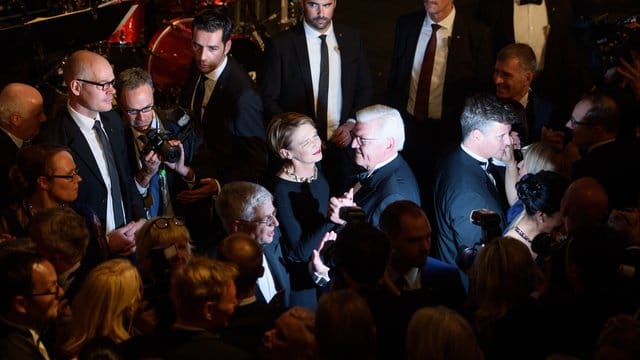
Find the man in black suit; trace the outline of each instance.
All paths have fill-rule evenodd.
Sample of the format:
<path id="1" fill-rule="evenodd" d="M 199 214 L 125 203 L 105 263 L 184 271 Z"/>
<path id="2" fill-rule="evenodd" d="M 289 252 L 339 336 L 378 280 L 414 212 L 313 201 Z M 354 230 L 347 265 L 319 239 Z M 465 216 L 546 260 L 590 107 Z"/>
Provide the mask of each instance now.
<path id="1" fill-rule="evenodd" d="M 358 176 L 358 180 L 344 197 L 340 198 L 332 197 L 329 204 L 329 212 L 331 220 L 338 224 L 345 222 L 339 218 L 339 211 L 341 207 L 355 204 L 363 209 L 367 222 L 377 227 L 381 213 L 389 204 L 397 200 L 410 200 L 420 205 L 419 187 L 410 168 L 399 153 L 403 148 L 405 136 L 402 118 L 398 111 L 385 105 L 373 105 L 360 110 L 356 115 L 356 123 L 352 132 L 352 147 L 354 151 L 354 162 L 364 170 Z"/>
<path id="2" fill-rule="evenodd" d="M 267 189 L 260 185 L 253 183 L 241 181 L 225 184 L 219 194 L 215 204 L 217 212 L 227 233 L 232 234 L 238 232 L 244 232 L 260 245 L 263 251 L 262 262 L 264 269 L 264 275 L 257 280 L 257 295 L 258 301 L 279 305 L 285 308 L 289 307 L 291 289 L 289 275 L 284 265 L 284 260 L 277 230 L 279 223 L 275 215 L 276 210 L 273 204 L 273 196 Z"/>
<path id="3" fill-rule="evenodd" d="M 545 98 L 531 90 L 530 86 L 536 73 L 537 62 L 534 51 L 529 45 L 521 43 L 507 45 L 498 52 L 494 69 L 493 81 L 496 88 L 496 96 L 501 99 L 514 102 L 514 104 L 520 104 L 524 110 L 523 119 L 512 127 L 512 131 L 518 132 L 518 138 L 522 147 L 541 139 L 542 128 L 548 126 L 552 115 L 552 104 Z"/>
<path id="4" fill-rule="evenodd" d="M 43 109 L 43 98 L 37 89 L 25 84 L 17 83 L 10 83 L 4 87 L 0 93 L 0 154 L 0 186 L 3 190 L 0 195 L 0 208 L 7 206 L 13 198 L 8 176 L 10 168 L 15 164 L 17 151 L 37 135 L 41 125 L 46 119 Z"/>
<path id="5" fill-rule="evenodd" d="M 424 10 L 399 17 L 396 24 L 394 48 L 387 92 L 387 100 L 390 105 L 400 110 L 405 121 L 407 140 L 403 153 L 422 187 L 423 207 L 430 211 L 429 205 L 432 201 L 430 189 L 433 183 L 435 164 L 447 149 L 460 141 L 459 117 L 466 97 L 477 91 L 490 89 L 493 55 L 488 28 L 454 6 L 452 0 L 424 1 Z"/>
<path id="6" fill-rule="evenodd" d="M 556 112 L 552 122 L 554 128 L 561 128 L 562 122 L 569 116 L 572 107 L 582 94 L 591 87 L 593 81 L 589 78 L 584 61 L 574 38 L 572 2 L 561 0 L 480 0 L 479 19 L 489 26 L 493 36 L 494 54 L 510 43 L 526 43 L 532 47 L 538 60 L 537 69 L 539 73 L 533 84 L 533 89 L 554 102 Z"/>
<path id="7" fill-rule="evenodd" d="M 228 56 L 231 46 L 232 23 L 229 18 L 216 10 L 208 9 L 201 12 L 194 18 L 192 32 L 192 46 L 194 50 L 194 62 L 183 90 L 179 102 L 182 107 L 192 110 L 212 157 L 212 177 L 221 183 L 238 180 L 263 182 L 267 164 L 267 155 L 265 139 L 265 129 L 262 116 L 262 104 L 257 88 L 241 65 L 232 57 Z M 191 190 L 190 199 L 217 193 L 219 183 L 206 181 L 201 188 Z"/>
<path id="8" fill-rule="evenodd" d="M 79 188 L 77 202 L 94 210 L 106 230 L 110 247 L 113 252 L 125 254 L 131 253 L 135 248 L 134 233 L 142 225 L 141 221 L 133 222 L 144 217 L 142 200 L 133 183 L 133 176 L 128 165 L 127 147 L 124 143 L 124 133 L 122 119 L 112 108 L 115 79 L 112 68 L 107 59 L 98 54 L 81 49 L 71 55 L 64 67 L 64 78 L 69 90 L 67 107 L 59 112 L 58 117 L 47 122 L 40 133 L 38 141 L 45 143 L 54 143 L 69 147 L 78 167 L 78 172 L 82 179 Z"/>
<path id="9" fill-rule="evenodd" d="M 602 93 L 594 93 L 585 96 L 575 105 L 571 119 L 567 121 L 566 126 L 572 134 L 572 141 L 566 146 L 570 149 L 580 149 L 572 152 L 578 157 L 572 164 L 572 178 L 592 177 L 598 180 L 604 187 L 608 193 L 610 209 L 620 209 L 637 207 L 640 193 L 640 150 L 637 142 L 625 138 L 617 139 L 620 117 L 618 106 L 612 98 Z"/>
<path id="10" fill-rule="evenodd" d="M 505 148 L 513 143 L 510 136 L 511 125 L 517 118 L 511 105 L 500 101 L 493 95 L 480 94 L 468 98 L 461 119 L 463 140 L 459 147 L 447 156 L 440 165 L 436 177 L 434 191 L 436 228 L 435 257 L 450 264 L 455 264 L 456 255 L 461 247 L 471 247 L 482 238 L 482 228 L 470 222 L 471 211 L 478 209 L 489 209 L 499 214 L 502 220 L 501 227 L 505 226 L 506 197 L 504 193 L 504 167 L 500 173 L 492 163 L 492 159 L 502 160 L 505 155 Z"/>
<path id="11" fill-rule="evenodd" d="M 371 104 L 373 93 L 372 79 L 363 44 L 359 33 L 351 28 L 334 23 L 332 19 L 337 0 L 301 0 L 305 19 L 294 27 L 277 35 L 268 45 L 266 50 L 263 74 L 260 84 L 265 110 L 265 117 L 268 122 L 273 116 L 285 112 L 299 112 L 309 116 L 315 120 L 319 135 L 324 141 L 329 140 L 323 161 L 325 174 L 334 188 L 344 186 L 343 177 L 349 171 L 340 169 L 349 165 L 347 150 L 351 140 L 350 133 L 354 125 L 355 112 Z M 326 67 L 323 68 L 323 47 L 326 52 Z"/>

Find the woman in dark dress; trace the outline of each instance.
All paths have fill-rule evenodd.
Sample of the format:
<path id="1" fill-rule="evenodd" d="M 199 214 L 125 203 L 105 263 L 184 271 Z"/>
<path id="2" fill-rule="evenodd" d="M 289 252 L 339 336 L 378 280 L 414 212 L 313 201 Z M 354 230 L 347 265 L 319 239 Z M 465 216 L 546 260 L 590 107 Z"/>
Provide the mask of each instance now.
<path id="1" fill-rule="evenodd" d="M 313 122 L 310 118 L 302 114 L 290 112 L 274 117 L 269 126 L 268 131 L 269 144 L 272 151 L 283 160 L 283 164 L 277 173 L 273 189 L 275 207 L 278 211 L 278 219 L 280 226 L 283 253 L 288 264 L 292 287 L 291 306 L 298 305 L 314 309 L 317 303 L 316 288 L 310 280 L 306 265 L 310 259 L 314 249 L 318 247 L 325 233 L 335 225 L 326 219 L 329 196 L 329 184 L 317 165 L 322 160 L 322 144 Z"/>

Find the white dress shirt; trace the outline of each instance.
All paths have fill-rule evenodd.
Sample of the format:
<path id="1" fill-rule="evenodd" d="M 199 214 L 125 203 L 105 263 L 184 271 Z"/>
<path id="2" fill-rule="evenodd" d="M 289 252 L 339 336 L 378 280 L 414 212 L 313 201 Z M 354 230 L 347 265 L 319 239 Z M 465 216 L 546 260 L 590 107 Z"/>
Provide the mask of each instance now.
<path id="1" fill-rule="evenodd" d="M 329 82 L 328 93 L 327 116 L 327 138 L 328 140 L 340 124 L 342 100 L 341 75 L 341 63 L 340 50 L 333 29 L 333 24 L 331 24 L 325 33 L 329 57 Z M 305 32 L 314 97 L 314 105 L 317 109 L 317 101 L 319 84 L 321 52 L 321 41 L 319 36 L 323 34 L 310 27 L 307 23 L 303 21 L 303 26 Z"/>
<path id="2" fill-rule="evenodd" d="M 229 58 L 225 56 L 221 64 L 217 68 L 210 72 L 202 75 L 204 75 L 205 86 L 204 87 L 204 92 L 201 111 L 200 113 L 202 117 L 204 117 L 204 113 L 216 84 L 221 74 L 224 70 L 226 66 Z M 195 111 L 193 108 L 196 94 L 197 90 L 194 90 L 191 100 L 191 108 Z M 203 81 L 203 77 L 199 77 L 196 83 L 195 89 L 197 89 L 200 81 Z"/>
<path id="3" fill-rule="evenodd" d="M 265 299 L 267 303 L 271 301 L 272 298 L 276 295 L 277 291 L 274 279 L 269 267 L 267 260 L 264 254 L 262 256 L 262 265 L 264 269 L 264 273 L 262 277 L 258 278 L 257 283 L 259 288 Z"/>
<path id="4" fill-rule="evenodd" d="M 544 65 L 544 53 L 547 38 L 550 28 L 548 20 L 546 4 L 544 0 L 542 1 L 541 5 L 531 4 L 523 5 L 519 5 L 519 0 L 514 0 L 514 5 L 513 18 L 515 42 L 528 44 L 533 50 L 536 56 L 537 62 L 537 70 L 542 70 Z"/>
<path id="5" fill-rule="evenodd" d="M 428 117 L 435 119 L 440 119 L 442 115 L 442 105 L 444 85 L 447 63 L 449 40 L 453 31 L 453 27 L 456 11 L 454 7 L 451 13 L 444 19 L 438 23 L 441 27 L 437 32 L 437 43 L 431 79 L 429 96 Z M 434 23 L 428 15 L 425 18 L 418 40 L 413 63 L 407 108 L 408 113 L 414 114 L 414 110 L 419 80 L 426 48 L 432 33 L 432 29 L 431 25 Z"/>

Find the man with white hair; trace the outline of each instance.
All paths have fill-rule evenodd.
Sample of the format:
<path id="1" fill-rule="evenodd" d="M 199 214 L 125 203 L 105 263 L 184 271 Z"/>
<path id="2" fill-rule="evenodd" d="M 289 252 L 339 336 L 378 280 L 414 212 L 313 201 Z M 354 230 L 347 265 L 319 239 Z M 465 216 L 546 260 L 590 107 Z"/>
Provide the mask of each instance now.
<path id="1" fill-rule="evenodd" d="M 352 141 L 351 145 L 354 150 L 354 162 L 364 170 L 358 176 L 358 180 L 343 198 L 331 198 L 329 206 L 331 220 L 337 223 L 345 222 L 339 218 L 339 207 L 349 205 L 352 198 L 356 205 L 362 208 L 368 222 L 377 227 L 380 214 L 390 203 L 399 200 L 410 200 L 420 205 L 420 198 L 418 185 L 410 168 L 398 152 L 402 150 L 405 139 L 403 120 L 400 114 L 396 109 L 383 105 L 373 105 L 356 112 L 356 123 L 351 133 Z"/>

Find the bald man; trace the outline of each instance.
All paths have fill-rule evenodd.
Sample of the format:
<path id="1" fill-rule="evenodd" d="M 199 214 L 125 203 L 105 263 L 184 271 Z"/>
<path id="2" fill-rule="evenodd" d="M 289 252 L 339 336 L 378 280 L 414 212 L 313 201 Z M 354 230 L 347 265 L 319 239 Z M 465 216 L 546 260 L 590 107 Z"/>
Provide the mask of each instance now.
<path id="1" fill-rule="evenodd" d="M 602 184 L 595 179 L 590 177 L 583 177 L 572 182 L 565 192 L 561 202 L 561 211 L 566 231 L 569 235 L 578 228 L 607 224 L 609 212 L 608 194 Z"/>
<path id="2" fill-rule="evenodd" d="M 133 236 L 135 229 L 131 229 L 131 221 L 140 219 L 143 215 L 143 206 L 142 199 L 134 185 L 133 176 L 127 162 L 128 157 L 127 148 L 124 143 L 124 132 L 121 118 L 112 108 L 115 91 L 115 78 L 111 64 L 101 55 L 85 50 L 73 52 L 63 69 L 63 76 L 69 91 L 67 106 L 59 112 L 58 116 L 47 123 L 40 134 L 39 141 L 64 145 L 70 148 L 83 181 L 79 184 L 78 203 L 89 207 L 95 212 L 108 233 L 115 229 L 121 228 L 117 234 L 126 235 L 128 242 L 123 239 L 108 239 L 111 250 L 116 253 L 131 253 L 134 247 Z"/>
<path id="3" fill-rule="evenodd" d="M 15 198 L 10 195 L 14 192 L 9 191 L 8 172 L 15 162 L 17 151 L 37 135 L 42 122 L 47 121 L 43 109 L 43 97 L 36 88 L 23 83 L 10 83 L 4 87 L 0 93 L 0 155 L 0 189 L 4 189 L 0 195 L 0 206 L 4 207 Z"/>

